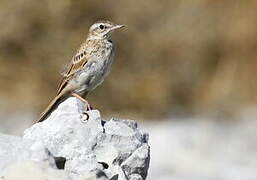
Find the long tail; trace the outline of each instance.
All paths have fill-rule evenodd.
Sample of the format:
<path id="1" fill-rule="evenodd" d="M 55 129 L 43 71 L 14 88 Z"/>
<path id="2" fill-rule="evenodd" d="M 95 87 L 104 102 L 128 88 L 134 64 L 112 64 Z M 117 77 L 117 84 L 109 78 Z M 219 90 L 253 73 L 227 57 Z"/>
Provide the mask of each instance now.
<path id="1" fill-rule="evenodd" d="M 55 110 L 58 105 L 66 99 L 67 99 L 67 96 L 65 96 L 60 94 L 54 98 L 47 107 L 42 113 L 40 116 L 40 117 L 35 123 L 41 122 L 45 120 L 50 114 L 53 110 Z"/>

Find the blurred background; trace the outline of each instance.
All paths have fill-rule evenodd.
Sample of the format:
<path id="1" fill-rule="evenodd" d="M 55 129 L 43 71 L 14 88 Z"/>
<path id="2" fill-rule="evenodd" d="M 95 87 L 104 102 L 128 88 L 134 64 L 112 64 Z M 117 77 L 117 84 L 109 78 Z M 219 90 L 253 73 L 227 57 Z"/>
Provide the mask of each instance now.
<path id="1" fill-rule="evenodd" d="M 65 66 L 72 58 L 80 44 L 86 37 L 89 26 L 97 20 L 107 19 L 117 23 L 127 24 L 127 28 L 114 34 L 113 38 L 117 46 L 115 59 L 111 73 L 102 85 L 89 95 L 88 100 L 93 107 L 100 110 L 105 119 L 113 116 L 141 121 L 142 125 L 150 134 L 150 143 L 152 147 L 152 159 L 149 174 L 149 179 L 220 179 L 257 179 L 256 169 L 257 165 L 257 47 L 257 0 L 181 0 L 115 1 L 65 0 L 59 1 L 43 0 L 39 1 L 27 0 L 0 0 L 0 7 L 0 124 L 0 133 L 21 134 L 48 104 L 54 96 L 61 77 L 60 73 Z"/>

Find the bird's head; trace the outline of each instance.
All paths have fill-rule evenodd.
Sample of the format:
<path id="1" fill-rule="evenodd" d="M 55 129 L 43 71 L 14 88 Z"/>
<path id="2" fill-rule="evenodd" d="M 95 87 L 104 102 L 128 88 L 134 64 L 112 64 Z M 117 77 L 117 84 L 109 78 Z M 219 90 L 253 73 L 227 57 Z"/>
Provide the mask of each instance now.
<path id="1" fill-rule="evenodd" d="M 89 30 L 89 38 L 96 39 L 107 39 L 111 37 L 112 32 L 125 26 L 120 24 L 115 24 L 109 21 L 98 21 L 91 26 Z"/>

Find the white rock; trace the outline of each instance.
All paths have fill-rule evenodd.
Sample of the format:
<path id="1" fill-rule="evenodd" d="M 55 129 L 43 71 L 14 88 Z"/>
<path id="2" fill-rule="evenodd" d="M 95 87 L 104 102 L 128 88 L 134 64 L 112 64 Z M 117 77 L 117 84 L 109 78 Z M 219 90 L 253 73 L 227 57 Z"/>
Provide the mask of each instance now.
<path id="1" fill-rule="evenodd" d="M 0 158 L 4 163 L 0 162 L 0 170 L 4 168 L 9 164 L 16 162 L 16 159 L 25 160 L 32 160 L 45 163 L 54 169 L 56 167 L 54 159 L 62 157 L 66 174 L 72 179 L 83 179 L 87 177 L 89 179 L 117 179 L 121 180 L 126 179 L 146 179 L 150 156 L 149 154 L 150 150 L 148 143 L 148 135 L 140 131 L 135 121 L 112 119 L 109 121 L 103 121 L 98 110 L 93 110 L 83 113 L 84 107 L 82 102 L 72 97 L 63 102 L 45 121 L 36 124 L 26 130 L 22 139 L 17 137 L 10 137 L 0 138 Z M 13 150 L 9 154 L 8 159 L 5 154 L 12 146 Z M 12 141 L 9 145 L 5 142 Z M 20 154 L 26 154 L 19 158 Z M 104 174 L 101 177 L 96 174 Z"/>
<path id="2" fill-rule="evenodd" d="M 54 159 L 49 152 L 40 141 L 38 142 L 23 141 L 22 138 L 13 136 L 5 135 L 0 135 L 0 172 L 6 167 L 11 164 L 24 161 L 27 160 L 33 160 L 47 163 L 54 168 L 56 167 Z"/>
<path id="3" fill-rule="evenodd" d="M 29 161 L 21 161 L 17 163 L 10 165 L 6 168 L 4 170 L 1 174 L 2 179 L 5 180 L 47 180 L 67 180 L 69 179 L 67 175 L 64 171 L 51 168 L 47 163 L 32 161 L 27 160 Z"/>

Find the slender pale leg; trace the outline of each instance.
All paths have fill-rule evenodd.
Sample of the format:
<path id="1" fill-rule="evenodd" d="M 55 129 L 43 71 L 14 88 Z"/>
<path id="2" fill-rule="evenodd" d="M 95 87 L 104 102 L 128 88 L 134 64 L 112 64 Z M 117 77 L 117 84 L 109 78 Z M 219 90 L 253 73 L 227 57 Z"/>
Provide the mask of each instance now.
<path id="1" fill-rule="evenodd" d="M 86 104 L 86 110 L 92 110 L 91 106 L 90 105 L 87 100 L 86 100 L 77 94 L 75 93 L 71 93 L 71 95 L 79 99 Z"/>

